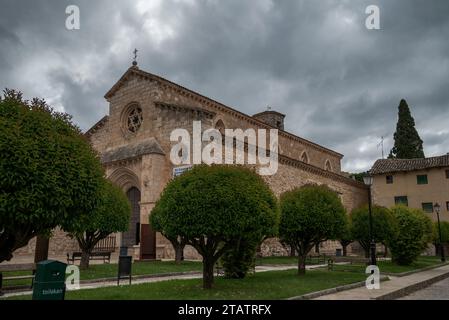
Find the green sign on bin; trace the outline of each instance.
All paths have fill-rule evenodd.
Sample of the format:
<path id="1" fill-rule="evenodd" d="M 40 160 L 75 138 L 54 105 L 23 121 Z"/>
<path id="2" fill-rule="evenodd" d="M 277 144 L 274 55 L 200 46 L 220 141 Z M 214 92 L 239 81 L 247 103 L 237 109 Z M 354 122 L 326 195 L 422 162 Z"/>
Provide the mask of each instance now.
<path id="1" fill-rule="evenodd" d="M 52 260 L 46 260 L 40 262 L 36 264 L 36 272 L 33 285 L 33 300 L 64 300 L 65 294 L 65 274 L 67 265 L 61 262 Z"/>

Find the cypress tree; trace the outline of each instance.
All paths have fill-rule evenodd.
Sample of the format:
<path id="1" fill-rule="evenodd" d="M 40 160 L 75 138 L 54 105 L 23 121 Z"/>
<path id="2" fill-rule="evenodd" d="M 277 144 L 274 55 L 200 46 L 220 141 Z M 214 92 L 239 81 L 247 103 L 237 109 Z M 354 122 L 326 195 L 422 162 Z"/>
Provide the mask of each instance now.
<path id="1" fill-rule="evenodd" d="M 423 146 L 423 142 L 420 137 L 415 127 L 415 123 L 414 119 L 411 114 L 410 110 L 406 101 L 402 99 L 399 104 L 398 119 L 396 130 L 394 134 L 394 146 L 391 150 L 388 158 L 408 159 L 417 158 L 424 158 Z"/>

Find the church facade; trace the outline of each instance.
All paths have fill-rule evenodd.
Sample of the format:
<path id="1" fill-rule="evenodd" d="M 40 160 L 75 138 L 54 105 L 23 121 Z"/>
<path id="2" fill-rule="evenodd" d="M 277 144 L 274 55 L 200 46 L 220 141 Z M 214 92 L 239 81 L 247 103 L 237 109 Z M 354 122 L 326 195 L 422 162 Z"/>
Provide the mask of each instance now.
<path id="1" fill-rule="evenodd" d="M 284 115 L 270 110 L 251 116 L 245 114 L 186 88 L 155 75 L 141 70 L 136 66 L 132 66 L 106 94 L 105 98 L 109 103 L 109 113 L 85 133 L 100 155 L 108 178 L 123 189 L 132 203 L 133 211 L 129 230 L 119 236 L 120 246 L 126 246 L 137 259 L 172 258 L 174 253 L 170 243 L 161 235 L 153 231 L 149 223 L 149 215 L 166 184 L 172 179 L 178 168 L 170 160 L 170 150 L 176 142 L 170 141 L 170 134 L 175 129 L 184 128 L 191 133 L 193 121 L 201 121 L 202 129 L 215 128 L 221 132 L 225 129 L 278 129 L 279 154 L 277 174 L 262 176 L 276 195 L 307 183 L 326 184 L 339 194 L 346 209 L 350 210 L 365 203 L 367 198 L 367 191 L 364 185 L 344 176 L 341 171 L 341 160 L 343 156 L 339 153 L 284 131 Z M 262 246 L 263 254 L 285 254 L 284 250 L 275 239 L 268 239 Z M 185 248 L 185 258 L 194 258 L 198 256 L 193 248 Z"/>
<path id="2" fill-rule="evenodd" d="M 149 215 L 165 186 L 174 176 L 183 170 L 183 166 L 175 166 L 170 159 L 170 150 L 176 142 L 170 141 L 170 134 L 175 129 L 185 129 L 192 135 L 192 121 L 201 121 L 202 130 L 215 128 L 222 132 L 226 129 L 278 129 L 278 168 L 274 175 L 262 176 L 277 197 L 284 192 L 305 184 L 325 184 L 338 193 L 345 208 L 349 211 L 366 203 L 368 195 L 366 187 L 361 183 L 347 177 L 341 171 L 342 154 L 292 134 L 284 130 L 284 115 L 278 112 L 269 110 L 250 116 L 191 90 L 150 73 L 140 70 L 135 63 L 104 96 L 109 103 L 109 112 L 84 134 L 99 153 L 108 178 L 123 189 L 132 205 L 132 214 L 128 231 L 116 235 L 116 247 L 128 247 L 128 253 L 138 260 L 163 259 L 174 258 L 174 251 L 169 241 L 152 229 L 149 223 Z M 63 232 L 55 230 L 49 244 L 49 256 L 62 257 L 68 252 L 76 250 L 76 241 L 67 237 Z M 274 238 L 265 240 L 260 249 L 262 255 L 287 255 L 289 251 Z M 314 250 L 335 254 L 335 249 L 340 247 L 339 242 L 327 241 Z M 35 247 L 35 238 L 27 246 L 18 250 L 15 255 L 33 255 Z M 200 257 L 194 248 L 186 247 L 184 253 L 185 259 L 195 259 Z M 347 253 L 351 253 L 350 246 Z"/>

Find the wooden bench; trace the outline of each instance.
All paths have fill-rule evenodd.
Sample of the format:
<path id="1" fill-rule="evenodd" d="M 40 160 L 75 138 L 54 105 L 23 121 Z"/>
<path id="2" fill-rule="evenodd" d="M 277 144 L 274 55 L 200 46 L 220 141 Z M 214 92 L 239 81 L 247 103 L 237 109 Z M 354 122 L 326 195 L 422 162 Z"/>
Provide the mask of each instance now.
<path id="1" fill-rule="evenodd" d="M 116 236 L 108 236 L 97 243 L 94 248 L 92 252 L 90 253 L 89 260 L 103 260 L 103 263 L 110 263 L 111 255 L 116 249 Z M 78 246 L 78 250 L 67 254 L 67 264 L 73 264 L 79 260 L 80 262 L 82 255 L 82 251 Z"/>
<path id="2" fill-rule="evenodd" d="M 331 271 L 333 270 L 334 263 L 339 262 L 347 262 L 352 265 L 357 264 L 365 265 L 369 265 L 369 259 L 367 258 L 362 257 L 342 256 L 334 256 L 329 258 L 327 262 L 328 266 L 328 270 Z"/>
<path id="3" fill-rule="evenodd" d="M 110 263 L 111 253 L 113 252 L 92 252 L 89 257 L 89 260 L 103 260 L 103 263 Z M 82 252 L 72 252 L 71 254 L 67 252 L 67 260 L 68 264 L 74 264 L 76 260 L 77 261 L 80 261 L 82 256 Z"/>
<path id="4" fill-rule="evenodd" d="M 4 280 L 16 280 L 31 279 L 31 284 L 30 288 L 32 288 L 34 280 L 35 273 L 36 267 L 34 263 L 29 263 L 31 264 L 10 264 L 0 265 L 0 295 L 2 294 L 3 284 Z M 32 273 L 29 275 L 11 276 L 5 277 L 3 276 L 3 272 L 13 272 L 16 271 L 29 271 Z"/>

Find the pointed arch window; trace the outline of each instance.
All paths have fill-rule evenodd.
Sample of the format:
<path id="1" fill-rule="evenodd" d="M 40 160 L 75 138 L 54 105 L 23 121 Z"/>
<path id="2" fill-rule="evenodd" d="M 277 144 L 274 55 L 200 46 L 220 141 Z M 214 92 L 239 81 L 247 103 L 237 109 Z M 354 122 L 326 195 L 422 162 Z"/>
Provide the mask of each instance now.
<path id="1" fill-rule="evenodd" d="M 305 150 L 301 155 L 301 161 L 305 163 L 309 163 L 309 158 Z"/>
<path id="2" fill-rule="evenodd" d="M 328 160 L 326 160 L 325 165 L 325 170 L 328 171 L 332 171 L 332 167 L 330 161 Z"/>

